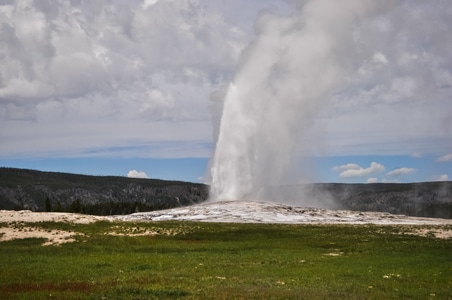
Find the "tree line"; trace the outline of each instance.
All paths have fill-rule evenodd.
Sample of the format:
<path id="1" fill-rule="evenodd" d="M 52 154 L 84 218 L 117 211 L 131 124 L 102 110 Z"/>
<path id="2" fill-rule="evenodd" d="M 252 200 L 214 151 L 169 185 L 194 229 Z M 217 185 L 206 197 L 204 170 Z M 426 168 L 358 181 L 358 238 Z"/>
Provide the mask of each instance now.
<path id="1" fill-rule="evenodd" d="M 64 206 L 60 201 L 53 202 L 48 196 L 45 201 L 45 212 L 63 212 L 87 214 L 103 216 L 110 215 L 123 215 L 138 212 L 143 212 L 167 209 L 175 207 L 174 203 L 164 201 L 160 201 L 155 203 L 145 203 L 136 201 L 132 202 L 109 201 L 91 204 L 83 203 L 79 198 Z"/>

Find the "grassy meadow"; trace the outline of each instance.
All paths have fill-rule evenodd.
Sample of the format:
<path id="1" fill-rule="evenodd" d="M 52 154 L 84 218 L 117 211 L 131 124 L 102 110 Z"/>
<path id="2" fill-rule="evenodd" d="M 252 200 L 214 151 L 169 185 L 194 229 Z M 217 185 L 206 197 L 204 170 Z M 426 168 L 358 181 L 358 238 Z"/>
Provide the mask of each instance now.
<path id="1" fill-rule="evenodd" d="M 0 242 L 0 299 L 452 299 L 452 240 L 406 234 L 418 227 L 409 226 L 337 225 L 295 225 L 249 224 L 175 222 L 100 222 L 83 225 L 50 222 L 31 224 L 48 230 L 57 229 L 81 233 L 76 238 L 76 242 L 52 246 L 42 246 L 44 239 L 29 239 Z"/>

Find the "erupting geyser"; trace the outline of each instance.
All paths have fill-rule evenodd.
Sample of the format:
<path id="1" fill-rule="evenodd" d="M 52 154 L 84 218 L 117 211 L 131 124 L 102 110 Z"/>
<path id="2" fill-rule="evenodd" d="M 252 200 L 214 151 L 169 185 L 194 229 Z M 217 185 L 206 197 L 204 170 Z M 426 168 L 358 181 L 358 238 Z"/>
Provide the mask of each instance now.
<path id="1" fill-rule="evenodd" d="M 296 14 L 286 17 L 277 16 L 270 13 L 262 13 L 255 24 L 256 39 L 243 53 L 240 66 L 225 95 L 214 155 L 211 164 L 211 200 L 240 200 L 244 199 L 265 200 L 273 200 L 270 190 L 287 182 L 288 178 L 300 175 L 297 159 L 301 153 L 308 154 L 311 146 L 313 133 L 309 130 L 313 120 L 324 99 L 332 95 L 360 65 L 361 60 L 370 57 L 372 53 L 363 49 L 358 50 L 359 34 L 355 30 L 364 19 L 382 12 L 385 7 L 377 1 L 365 0 L 330 1 L 317 0 L 313 1 L 302 1 Z M 291 183 L 300 181 L 292 178 Z"/>

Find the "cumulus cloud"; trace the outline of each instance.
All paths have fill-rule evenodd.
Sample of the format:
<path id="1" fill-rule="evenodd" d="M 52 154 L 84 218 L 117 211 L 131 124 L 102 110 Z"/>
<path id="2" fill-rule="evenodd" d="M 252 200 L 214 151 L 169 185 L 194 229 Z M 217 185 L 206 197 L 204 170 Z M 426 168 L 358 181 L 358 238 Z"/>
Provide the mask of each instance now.
<path id="1" fill-rule="evenodd" d="M 339 177 L 343 178 L 358 177 L 362 177 L 367 176 L 371 174 L 381 172 L 385 170 L 384 166 L 378 163 L 374 162 L 372 162 L 369 167 L 365 168 L 363 168 L 360 166 L 356 164 L 348 164 L 334 167 L 333 169 L 337 171 L 342 171 L 339 175 Z"/>
<path id="2" fill-rule="evenodd" d="M 382 172 L 386 169 L 385 168 L 384 166 L 378 163 L 374 162 L 372 162 L 369 167 L 365 168 L 360 167 L 358 168 L 353 164 L 352 163 L 352 168 L 346 168 L 347 165 L 341 166 L 338 167 L 343 170 L 339 175 L 339 177 L 345 178 L 354 177 L 362 177 L 367 176 L 374 173 Z"/>
<path id="3" fill-rule="evenodd" d="M 127 173 L 127 177 L 132 178 L 149 178 L 145 172 L 143 171 L 131 170 Z"/>
<path id="4" fill-rule="evenodd" d="M 357 164 L 351 163 L 343 165 L 339 166 L 337 166 L 333 167 L 333 170 L 336 171 L 353 170 L 358 170 L 362 168 Z"/>
<path id="5" fill-rule="evenodd" d="M 437 161 L 440 162 L 451 162 L 452 160 L 452 153 L 445 155 L 438 158 Z"/>
<path id="6" fill-rule="evenodd" d="M 83 156 L 104 153 L 115 155 L 109 148 L 125 149 L 121 155 L 186 157 L 210 155 L 212 137 L 209 94 L 234 78 L 235 70 L 241 70 L 236 78 L 247 77 L 250 73 L 239 67 L 257 47 L 267 50 L 255 54 L 256 69 L 266 68 L 271 71 L 264 93 L 268 95 L 303 94 L 308 98 L 324 87 L 330 88 L 321 98 L 322 102 L 310 101 L 300 110 L 271 121 L 267 125 L 276 127 L 277 122 L 298 118 L 302 120 L 317 118 L 311 128 L 321 128 L 326 130 L 325 144 L 329 154 L 374 154 L 447 153 L 452 137 L 452 71 L 452 41 L 449 32 L 452 27 L 452 7 L 448 0 L 428 1 L 251 1 L 192 0 L 170 1 L 147 0 L 125 1 L 71 1 L 67 0 L 39 1 L 0 1 L 0 155 Z M 252 27 L 256 10 L 283 2 L 285 17 L 271 9 L 261 13 Z M 286 81 L 285 70 L 299 69 L 304 60 L 308 66 L 303 74 Z M 346 15 L 356 14 L 365 9 L 366 17 L 344 22 Z M 266 63 L 269 55 L 281 57 L 277 64 Z M 126 149 L 131 144 L 140 146 L 140 151 Z M 311 61 L 311 53 L 322 58 Z M 164 147 L 155 152 L 156 142 Z M 321 36 L 315 32 L 323 30 L 326 34 Z M 301 31 L 309 33 L 295 38 Z M 261 36 L 252 43 L 252 36 Z M 242 51 L 249 44 L 249 51 Z"/>
<path id="7" fill-rule="evenodd" d="M 366 183 L 377 183 L 378 182 L 378 178 L 374 177 L 370 177 L 372 178 L 368 178 L 366 181 Z"/>
<path id="8" fill-rule="evenodd" d="M 0 149 L 0 155 L 10 155 L 30 149 L 46 152 L 45 143 L 34 143 L 32 147 L 23 147 L 27 140 L 32 140 L 34 135 L 49 140 L 51 144 L 63 144 L 67 147 L 61 150 L 71 152 L 74 147 L 80 147 L 82 152 L 109 147 L 123 147 L 131 143 L 140 144 L 158 141 L 209 141 L 211 137 L 208 101 L 210 92 L 230 77 L 235 67 L 239 54 L 246 42 L 246 35 L 242 29 L 226 22 L 220 14 L 209 11 L 198 0 L 170 1 L 69 1 L 65 0 L 47 1 L 33 1 L 19 0 L 3 2 L 0 7 L 0 128 L 14 128 L 10 132 L 0 131 L 0 139 L 10 146 Z M 187 133 L 178 132 L 177 127 L 187 127 Z M 89 136 L 98 135 L 98 141 L 93 143 Z"/>
<path id="9" fill-rule="evenodd" d="M 448 175 L 449 174 L 441 174 L 443 175 L 434 176 L 432 179 L 432 181 L 447 181 L 449 180 Z"/>
<path id="10" fill-rule="evenodd" d="M 125 101 L 122 111 L 131 105 L 138 110 L 146 104 L 151 105 L 159 116 L 171 107 L 171 97 L 176 98 L 179 85 L 189 84 L 195 87 L 213 83 L 221 76 L 231 71 L 241 46 L 243 36 L 238 28 L 232 28 L 223 22 L 221 16 L 210 14 L 204 10 L 197 1 L 159 1 L 151 5 L 125 4 L 121 5 L 108 1 L 53 1 L 52 5 L 39 1 L 32 2 L 20 0 L 4 6 L 13 8 L 11 15 L 1 14 L 2 53 L 5 57 L 1 71 L 2 85 L 0 89 L 0 97 L 18 105 L 32 105 L 48 99 L 57 99 L 64 102 L 79 97 L 106 96 L 118 105 Z M 184 109 L 189 109 L 190 105 L 184 105 Z"/>
<path id="11" fill-rule="evenodd" d="M 414 173 L 417 170 L 413 168 L 409 168 L 403 167 L 404 168 L 399 168 L 391 171 L 387 173 L 387 175 L 392 176 L 400 176 L 402 175 Z"/>
<path id="12" fill-rule="evenodd" d="M 422 157 L 422 153 L 418 152 L 415 152 L 410 155 L 414 158 L 421 158 Z"/>
<path id="13" fill-rule="evenodd" d="M 380 181 L 383 183 L 399 183 L 401 182 L 397 179 L 387 179 L 385 178 Z"/>
<path id="14" fill-rule="evenodd" d="M 381 15 L 354 29 L 353 33 L 358 46 L 363 50 L 360 54 L 371 52 L 357 68 L 355 73 L 349 76 L 346 84 L 328 100 L 322 113 L 324 115 L 323 124 L 328 128 L 330 152 L 352 154 L 389 154 L 432 153 L 445 150 L 450 146 L 452 121 L 450 117 L 452 110 L 451 96 L 452 76 L 451 68 L 452 54 L 449 50 L 452 45 L 452 38 L 442 38 L 452 25 L 452 7 L 448 1 L 431 2 L 415 1 L 385 1 L 380 4 L 392 6 Z M 361 56 L 355 56 L 357 61 Z"/>

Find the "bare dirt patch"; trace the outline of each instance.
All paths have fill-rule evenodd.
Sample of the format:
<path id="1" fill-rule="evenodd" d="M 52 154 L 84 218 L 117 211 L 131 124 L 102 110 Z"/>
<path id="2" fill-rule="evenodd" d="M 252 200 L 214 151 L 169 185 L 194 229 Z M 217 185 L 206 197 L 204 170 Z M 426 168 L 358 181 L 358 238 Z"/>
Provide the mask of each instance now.
<path id="1" fill-rule="evenodd" d="M 52 245 L 58 245 L 63 243 L 74 242 L 75 240 L 75 235 L 81 235 L 76 233 L 60 230 L 45 230 L 41 228 L 35 227 L 22 226 L 18 227 L 4 227 L 0 228 L 0 241 L 6 241 L 18 239 L 35 238 L 43 238 L 48 240 L 42 244 L 45 246 Z"/>
<path id="2" fill-rule="evenodd" d="M 9 222 L 25 222 L 29 223 L 42 222 L 65 222 L 79 224 L 86 224 L 102 220 L 111 220 L 111 218 L 97 216 L 77 214 L 72 213 L 42 212 L 33 212 L 28 210 L 16 211 L 4 210 L 0 210 L 0 223 Z"/>
<path id="3" fill-rule="evenodd" d="M 47 240 L 43 244 L 44 246 L 53 245 L 59 245 L 65 243 L 76 242 L 76 236 L 82 236 L 82 233 L 62 230 L 48 229 L 39 228 L 39 222 L 62 222 L 76 224 L 86 224 L 104 220 L 105 221 L 118 220 L 111 217 L 105 217 L 67 213 L 50 213 L 26 211 L 14 211 L 0 210 L 0 242 L 18 239 L 35 238 L 42 238 Z M 155 228 L 151 228 L 136 226 L 113 226 L 110 231 L 104 234 L 116 236 L 146 236 L 165 235 L 172 236 L 181 234 L 185 234 L 184 228 L 173 228 L 169 229 Z"/>
<path id="4" fill-rule="evenodd" d="M 86 224 L 102 220 L 110 220 L 109 218 L 77 214 L 65 213 L 46 213 L 27 211 L 12 211 L 0 210 L 0 224 L 3 224 L 0 228 L 0 242 L 17 239 L 36 238 L 43 238 L 47 240 L 42 245 L 58 245 L 64 243 L 74 242 L 77 235 L 82 235 L 79 233 L 62 230 L 46 230 L 37 226 L 29 225 L 30 223 L 49 222 L 64 222 L 78 224 Z"/>

